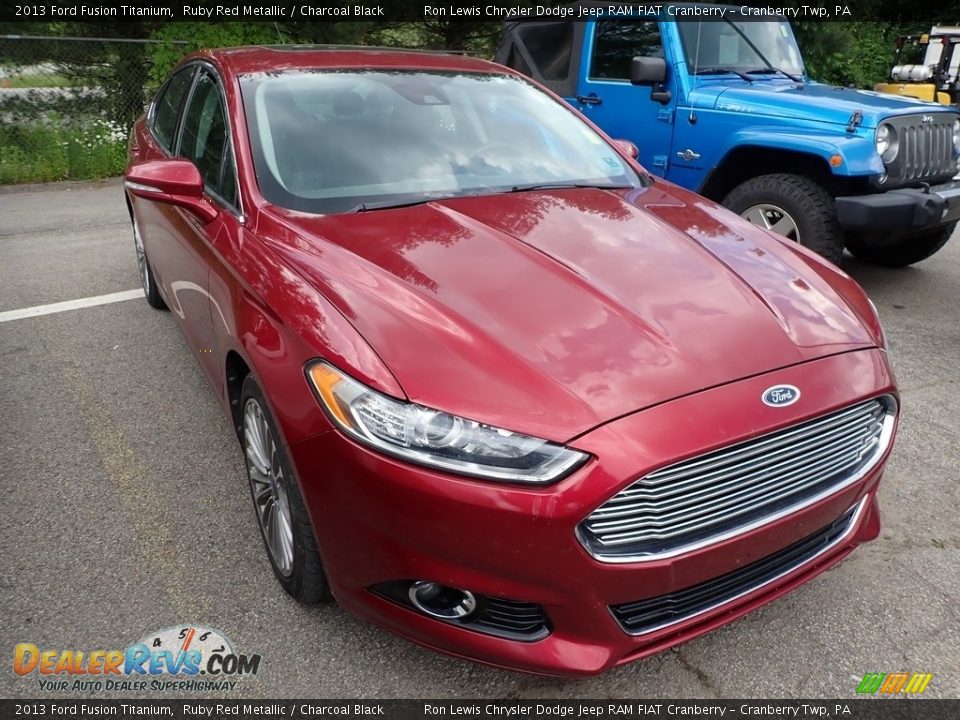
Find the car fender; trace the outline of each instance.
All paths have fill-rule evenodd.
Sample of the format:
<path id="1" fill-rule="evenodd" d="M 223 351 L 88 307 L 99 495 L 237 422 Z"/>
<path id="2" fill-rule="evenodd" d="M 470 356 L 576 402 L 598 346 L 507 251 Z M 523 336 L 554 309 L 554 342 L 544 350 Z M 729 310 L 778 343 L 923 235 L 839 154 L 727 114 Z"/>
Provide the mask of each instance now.
<path id="1" fill-rule="evenodd" d="M 226 326 L 229 330 L 220 339 L 219 347 L 224 364 L 230 351 L 235 352 L 244 362 L 262 389 L 286 443 L 291 445 L 328 430 L 332 427 L 316 400 L 305 374 L 305 365 L 315 359 L 325 359 L 365 384 L 393 396 L 404 398 L 403 390 L 379 357 L 338 309 L 262 243 L 250 240 L 231 260 L 234 270 L 226 279 L 219 272 L 211 275 L 211 293 L 212 297 L 228 295 Z M 266 278 L 282 278 L 282 282 L 268 282 Z M 230 402 L 229 387 L 223 399 Z"/>

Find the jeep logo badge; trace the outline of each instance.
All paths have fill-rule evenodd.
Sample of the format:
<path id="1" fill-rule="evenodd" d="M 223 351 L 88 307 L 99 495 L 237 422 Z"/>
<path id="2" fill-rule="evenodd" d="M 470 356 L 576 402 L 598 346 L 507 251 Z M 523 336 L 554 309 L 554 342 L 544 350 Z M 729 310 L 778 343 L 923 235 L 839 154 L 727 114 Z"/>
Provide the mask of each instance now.
<path id="1" fill-rule="evenodd" d="M 921 118 L 921 122 L 924 124 L 930 124 L 934 122 L 934 118 L 933 115 L 923 115 Z"/>
<path id="2" fill-rule="evenodd" d="M 776 385 L 765 390 L 761 397 L 763 403 L 772 407 L 783 407 L 791 405 L 799 399 L 801 394 L 797 387 L 790 385 Z"/>

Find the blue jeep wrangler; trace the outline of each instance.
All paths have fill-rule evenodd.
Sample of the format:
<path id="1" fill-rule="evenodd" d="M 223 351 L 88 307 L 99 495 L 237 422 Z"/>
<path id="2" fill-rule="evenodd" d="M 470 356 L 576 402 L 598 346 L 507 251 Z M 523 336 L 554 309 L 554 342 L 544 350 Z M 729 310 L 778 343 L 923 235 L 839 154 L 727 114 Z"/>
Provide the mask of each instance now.
<path id="1" fill-rule="evenodd" d="M 557 92 L 613 137 L 632 141 L 640 150 L 639 160 L 653 173 L 717 201 L 755 223 L 790 238 L 839 264 L 844 247 L 861 260 L 892 267 L 906 266 L 929 257 L 946 243 L 960 217 L 960 182 L 954 182 L 960 157 L 960 115 L 954 107 L 813 82 L 808 78 L 789 22 L 780 18 L 747 19 L 737 7 L 684 5 L 638 6 L 630 19 L 605 15 L 608 4 L 586 2 L 572 7 L 589 14 L 586 22 L 527 20 L 507 23 L 496 60 L 528 75 Z M 682 10 L 696 7 L 727 10 L 708 20 L 687 20 Z"/>

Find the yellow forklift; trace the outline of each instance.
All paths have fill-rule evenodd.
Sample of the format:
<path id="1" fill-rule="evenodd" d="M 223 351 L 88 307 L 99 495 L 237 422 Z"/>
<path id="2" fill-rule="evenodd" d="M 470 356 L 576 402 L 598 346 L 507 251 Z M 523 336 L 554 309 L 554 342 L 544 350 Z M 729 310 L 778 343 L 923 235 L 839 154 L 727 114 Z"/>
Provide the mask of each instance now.
<path id="1" fill-rule="evenodd" d="M 922 100 L 944 104 L 960 104 L 960 49 L 960 27 L 934 26 L 930 32 L 921 35 L 901 36 L 897 38 L 893 66 L 890 73 L 891 82 L 876 84 L 873 89 L 879 92 L 915 97 Z"/>

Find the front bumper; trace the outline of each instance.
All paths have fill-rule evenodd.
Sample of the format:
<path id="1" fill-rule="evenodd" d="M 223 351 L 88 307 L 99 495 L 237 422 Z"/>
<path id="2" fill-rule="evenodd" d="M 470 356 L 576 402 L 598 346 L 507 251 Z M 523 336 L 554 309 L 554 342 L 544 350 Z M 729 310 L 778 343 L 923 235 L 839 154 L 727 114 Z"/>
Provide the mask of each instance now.
<path id="1" fill-rule="evenodd" d="M 569 443 L 595 458 L 568 479 L 548 488 L 530 489 L 448 476 L 379 456 L 333 431 L 292 446 L 294 461 L 335 598 L 347 609 L 402 636 L 445 653 L 511 669 L 555 675 L 589 675 L 666 649 L 724 624 L 781 595 L 838 562 L 858 544 L 875 538 L 880 530 L 875 494 L 886 456 L 858 482 L 778 520 L 690 552 L 661 560 L 621 564 L 600 562 L 589 555 L 576 537 L 576 526 L 597 506 L 653 467 L 794 424 L 872 396 L 896 392 L 884 353 L 873 350 L 840 354 L 674 400 L 605 425 Z M 433 619 L 371 591 L 376 585 L 404 579 L 424 579 L 481 594 L 540 605 L 548 617 L 550 635 L 532 642 L 506 639 Z M 767 574 L 763 583 L 679 622 L 633 635 L 617 619 L 613 608 L 682 591 L 743 569 L 822 531 L 852 509 L 849 523 L 823 547 L 782 572 Z M 759 398 L 772 383 L 792 384 L 804 389 L 800 401 L 786 408 L 769 408 Z"/>
<path id="2" fill-rule="evenodd" d="M 877 194 L 837 197 L 836 202 L 839 223 L 845 230 L 856 231 L 911 231 L 935 228 L 960 219 L 960 181 L 951 181 L 928 189 L 914 188 L 896 189 Z"/>

